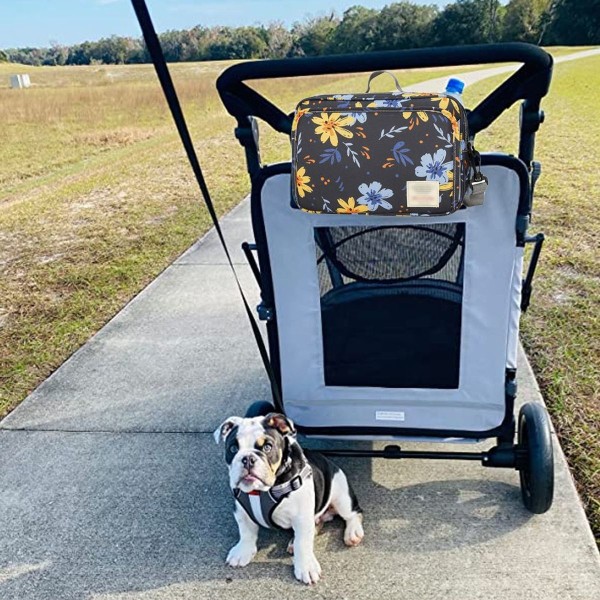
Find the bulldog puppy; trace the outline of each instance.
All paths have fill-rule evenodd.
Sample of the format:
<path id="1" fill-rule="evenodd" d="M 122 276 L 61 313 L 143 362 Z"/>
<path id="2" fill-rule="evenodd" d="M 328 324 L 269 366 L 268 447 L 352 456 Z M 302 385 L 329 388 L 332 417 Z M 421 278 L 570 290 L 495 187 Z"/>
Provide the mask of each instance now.
<path id="1" fill-rule="evenodd" d="M 348 546 L 357 546 L 364 537 L 362 511 L 343 471 L 320 454 L 302 449 L 296 439 L 293 422 L 282 414 L 272 413 L 264 417 L 244 418 L 231 416 L 214 433 L 215 441 L 225 441 L 225 459 L 229 469 L 229 484 L 236 500 L 234 513 L 239 529 L 240 540 L 229 552 L 226 561 L 231 567 L 242 567 L 248 564 L 257 552 L 257 538 L 259 526 L 272 528 L 293 529 L 294 536 L 287 548 L 294 556 L 294 574 L 298 580 L 307 584 L 317 583 L 321 574 L 321 568 L 314 554 L 315 528 L 332 519 L 337 514 L 345 520 L 344 542 Z"/>

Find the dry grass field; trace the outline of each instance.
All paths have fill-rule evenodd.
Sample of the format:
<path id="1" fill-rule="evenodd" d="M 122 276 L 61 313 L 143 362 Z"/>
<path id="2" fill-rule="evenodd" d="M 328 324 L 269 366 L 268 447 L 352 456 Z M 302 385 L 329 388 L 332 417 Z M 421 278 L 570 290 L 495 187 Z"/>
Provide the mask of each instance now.
<path id="1" fill-rule="evenodd" d="M 16 406 L 22 399 L 209 227 L 209 218 L 201 201 L 151 66 L 27 67 L 0 64 L 0 417 Z M 600 79 L 599 57 L 556 66 L 553 88 L 544 105 L 548 117 L 538 137 L 537 156 L 545 165 L 538 188 L 534 227 L 549 234 L 529 313 L 525 316 L 523 337 L 578 482 L 596 533 L 600 532 L 600 399 L 599 290 L 597 194 L 592 147 L 600 132 L 595 99 Z M 249 190 L 243 154 L 233 135 L 234 121 L 223 110 L 213 87 L 216 78 L 228 62 L 172 64 L 172 72 L 219 214 L 231 209 Z M 290 111 L 300 97 L 314 93 L 363 89 L 363 75 L 295 79 L 288 82 L 261 82 L 257 85 Z M 516 110 L 508 112 L 478 143 L 481 150 L 516 150 Z M 287 156 L 290 141 L 265 131 L 262 137 L 263 157 L 268 162 Z M 34 87 L 26 90 L 8 90 L 8 74 L 16 72 L 29 72 Z M 425 70 L 398 74 L 405 84 L 447 74 L 447 70 Z M 468 90 L 466 103 L 482 95 L 497 81 L 489 79 Z M 576 50 L 560 48 L 552 51 L 558 55 Z"/>

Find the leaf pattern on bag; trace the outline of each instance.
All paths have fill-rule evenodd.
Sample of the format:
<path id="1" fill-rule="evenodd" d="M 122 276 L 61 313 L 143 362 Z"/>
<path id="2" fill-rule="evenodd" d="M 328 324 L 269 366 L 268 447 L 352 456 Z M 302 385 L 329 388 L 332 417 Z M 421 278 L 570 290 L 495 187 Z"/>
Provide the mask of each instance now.
<path id="1" fill-rule="evenodd" d="M 358 159 L 358 152 L 352 149 L 353 143 L 343 142 L 346 147 L 347 152 L 347 156 L 351 157 L 354 163 L 359 167 L 360 167 L 360 163 Z"/>
<path id="2" fill-rule="evenodd" d="M 445 142 L 445 145 L 446 148 L 451 148 L 452 146 L 451 134 L 449 133 L 444 133 L 443 129 L 440 127 L 434 124 L 434 128 L 438 134 L 437 138 Z"/>
<path id="3" fill-rule="evenodd" d="M 405 166 L 409 164 L 412 165 L 414 164 L 413 160 L 407 155 L 410 151 L 410 149 L 404 147 L 406 143 L 401 141 L 396 143 L 392 149 L 392 153 L 396 162 L 401 163 Z"/>
<path id="4" fill-rule="evenodd" d="M 379 140 L 383 139 L 385 137 L 389 138 L 393 138 L 396 134 L 398 134 L 407 129 L 407 126 L 401 126 L 397 127 L 393 127 L 389 129 L 389 132 L 382 128 L 381 134 L 379 138 Z"/>
<path id="5" fill-rule="evenodd" d="M 341 154 L 337 148 L 330 148 L 332 149 L 327 149 L 320 155 L 321 159 L 318 164 L 322 164 L 328 162 L 332 165 L 337 162 L 341 162 Z"/>

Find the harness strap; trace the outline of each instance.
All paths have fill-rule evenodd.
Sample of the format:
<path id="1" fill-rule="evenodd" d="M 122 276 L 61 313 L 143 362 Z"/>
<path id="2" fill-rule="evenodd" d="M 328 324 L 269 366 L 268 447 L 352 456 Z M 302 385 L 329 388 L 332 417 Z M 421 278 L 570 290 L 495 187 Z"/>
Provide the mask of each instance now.
<path id="1" fill-rule="evenodd" d="M 293 491 L 295 491 L 301 487 L 304 481 L 312 475 L 312 468 L 308 462 L 306 462 L 300 473 L 295 477 L 288 481 L 272 487 L 270 491 L 274 498 L 278 500 L 282 499 L 288 495 Z"/>
<path id="2" fill-rule="evenodd" d="M 269 491 L 247 493 L 237 488 L 233 490 L 233 494 L 236 500 L 242 507 L 253 521 L 258 525 L 267 528 L 273 528 L 282 529 L 272 519 L 272 515 L 274 511 L 281 502 L 294 491 L 298 490 L 308 478 L 312 476 L 312 469 L 308 461 L 302 469 L 300 473 L 290 480 L 281 484 L 274 486 Z"/>
<path id="3" fill-rule="evenodd" d="M 276 406 L 281 408 L 282 404 L 279 387 L 261 332 L 246 298 L 219 223 L 217 215 L 196 154 L 166 62 L 146 4 L 144 0 L 131 0 L 135 12 L 142 31 L 146 46 L 151 57 L 164 94 L 200 190 L 205 203 L 233 274 L 238 289 L 266 372 L 270 382 Z"/>

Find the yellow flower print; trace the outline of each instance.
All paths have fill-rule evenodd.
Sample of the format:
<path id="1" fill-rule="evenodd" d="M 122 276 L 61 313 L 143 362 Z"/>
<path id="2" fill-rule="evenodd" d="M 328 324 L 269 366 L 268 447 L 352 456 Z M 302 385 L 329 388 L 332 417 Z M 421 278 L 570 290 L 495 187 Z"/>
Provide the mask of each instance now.
<path id="1" fill-rule="evenodd" d="M 313 189 L 308 184 L 311 180 L 311 178 L 305 174 L 305 167 L 302 167 L 296 171 L 296 184 L 298 193 L 301 198 L 305 197 L 305 192 L 312 193 Z"/>
<path id="2" fill-rule="evenodd" d="M 438 107 L 443 111 L 449 109 L 455 113 L 460 113 L 460 110 L 458 104 L 454 99 L 447 97 L 439 98 L 441 97 L 431 97 L 431 102 L 438 103 Z"/>
<path id="3" fill-rule="evenodd" d="M 346 138 L 353 138 L 353 133 L 343 127 L 352 124 L 354 119 L 350 116 L 346 116 L 342 117 L 340 113 L 321 113 L 321 117 L 313 117 L 312 120 L 317 126 L 314 133 L 321 136 L 321 142 L 324 143 L 329 140 L 334 147 L 338 145 L 338 134 Z"/>
<path id="4" fill-rule="evenodd" d="M 453 132 L 453 137 L 455 141 L 461 141 L 462 139 L 459 124 L 455 117 L 449 120 L 451 120 Z M 449 116 L 444 113 L 447 111 L 445 111 L 441 114 L 445 114 L 446 115 L 444 116 Z"/>
<path id="5" fill-rule="evenodd" d="M 355 197 L 350 197 L 347 202 L 342 199 L 338 199 L 338 203 L 341 207 L 337 209 L 337 213 L 344 214 L 358 214 L 368 212 L 368 206 L 364 205 L 356 205 Z"/>
<path id="6" fill-rule="evenodd" d="M 292 131 L 294 131 L 297 129 L 298 123 L 301 117 L 308 112 L 309 112 L 309 109 L 300 109 L 296 111 L 293 121 L 292 126 Z"/>
<path id="7" fill-rule="evenodd" d="M 432 98 L 432 102 L 437 102 L 441 113 L 451 122 L 453 131 L 453 136 L 455 140 L 461 140 L 460 128 L 459 125 L 457 115 L 460 115 L 460 111 L 458 105 L 455 100 L 447 97 L 443 98 Z"/>
<path id="8" fill-rule="evenodd" d="M 447 110 L 448 107 L 450 102 L 449 103 L 450 99 L 447 97 L 443 98 L 440 98 L 439 101 L 439 108 L 442 110 Z"/>
<path id="9" fill-rule="evenodd" d="M 414 127 L 419 125 L 420 121 L 425 122 L 429 121 L 429 117 L 426 112 L 422 111 L 415 112 L 413 111 L 406 111 L 402 113 L 403 118 L 409 120 L 409 130 L 412 130 Z"/>
<path id="10" fill-rule="evenodd" d="M 439 189 L 440 192 L 446 191 L 450 191 L 449 196 L 452 197 L 453 195 L 454 186 L 453 175 L 453 170 L 448 170 L 447 173 L 448 182 L 443 184 L 440 184 Z"/>
<path id="11" fill-rule="evenodd" d="M 459 123 L 455 115 L 447 110 L 441 110 L 441 114 L 447 118 L 451 123 L 452 128 L 453 132 L 453 136 L 454 140 L 461 140 L 461 136 Z"/>

